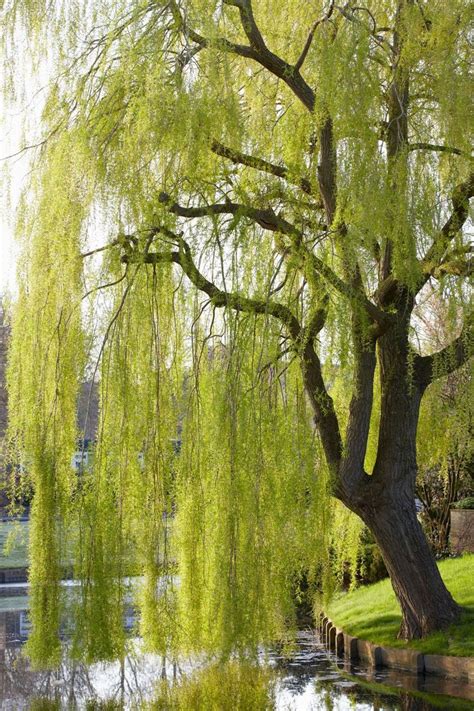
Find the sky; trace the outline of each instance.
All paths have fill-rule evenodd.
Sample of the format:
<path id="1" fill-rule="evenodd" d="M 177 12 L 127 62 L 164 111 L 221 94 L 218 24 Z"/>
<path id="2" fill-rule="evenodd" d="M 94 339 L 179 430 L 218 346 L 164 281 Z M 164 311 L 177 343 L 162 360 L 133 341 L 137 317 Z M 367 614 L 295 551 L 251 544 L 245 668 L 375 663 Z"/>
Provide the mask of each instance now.
<path id="1" fill-rule="evenodd" d="M 14 206 L 18 198 L 24 178 L 28 170 L 28 157 L 24 154 L 18 157 L 6 160 L 6 157 L 17 151 L 21 144 L 21 110 L 11 105 L 0 95 L 0 294 L 7 292 L 13 293 L 15 289 L 15 259 L 17 251 L 14 235 Z"/>
<path id="2" fill-rule="evenodd" d="M 29 48 L 27 39 L 21 32 L 16 39 L 15 52 L 21 59 L 15 69 L 16 86 L 14 88 L 18 97 L 16 101 L 7 96 L 0 78 L 0 295 L 6 292 L 14 294 L 15 290 L 16 258 L 18 251 L 14 235 L 15 209 L 23 185 L 28 174 L 31 152 L 27 151 L 15 156 L 25 144 L 23 133 L 25 124 L 31 127 L 26 131 L 26 144 L 36 142 L 45 92 L 39 91 L 48 82 L 48 65 L 32 68 L 29 58 Z"/>
<path id="3" fill-rule="evenodd" d="M 15 262 L 16 246 L 13 234 L 13 217 L 12 212 L 9 206 L 8 187 L 4 185 L 6 181 L 3 175 L 0 179 L 0 294 L 14 291 L 15 283 Z M 12 193 L 15 200 L 19 192 L 21 180 L 19 176 L 12 179 Z M 0 159 L 7 155 L 8 145 L 6 141 L 2 135 L 0 138 Z M 0 170 L 4 171 L 5 168 L 3 164 Z M 19 172 L 15 170 L 15 175 Z"/>

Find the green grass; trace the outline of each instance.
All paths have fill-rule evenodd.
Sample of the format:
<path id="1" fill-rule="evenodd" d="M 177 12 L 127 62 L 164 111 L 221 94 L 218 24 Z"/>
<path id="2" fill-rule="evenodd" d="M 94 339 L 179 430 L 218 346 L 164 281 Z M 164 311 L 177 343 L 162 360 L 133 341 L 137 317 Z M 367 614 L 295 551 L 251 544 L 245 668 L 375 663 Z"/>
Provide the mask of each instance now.
<path id="1" fill-rule="evenodd" d="M 388 647 L 410 647 L 426 653 L 459 656 L 474 656 L 474 555 L 465 555 L 461 558 L 451 559 L 440 562 L 439 567 L 442 576 L 453 597 L 464 609 L 460 622 L 441 632 L 434 633 L 425 639 L 406 643 L 396 638 L 401 619 L 401 613 L 389 580 L 384 580 L 373 585 L 361 587 L 353 592 L 339 595 L 328 606 L 327 613 L 333 623 L 349 634 Z"/>
<path id="2" fill-rule="evenodd" d="M 27 520 L 22 522 L 0 522 L 0 569 L 9 568 L 19 568 L 26 567 L 28 562 L 27 558 L 28 524 Z"/>

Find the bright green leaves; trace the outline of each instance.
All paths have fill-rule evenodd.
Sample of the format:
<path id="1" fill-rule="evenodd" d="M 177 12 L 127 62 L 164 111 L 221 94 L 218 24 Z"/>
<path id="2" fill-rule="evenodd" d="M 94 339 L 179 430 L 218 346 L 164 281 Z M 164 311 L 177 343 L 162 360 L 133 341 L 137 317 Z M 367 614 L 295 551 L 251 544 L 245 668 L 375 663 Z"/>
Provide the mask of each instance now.
<path id="1" fill-rule="evenodd" d="M 260 306 L 259 314 L 221 311 L 227 290 L 234 292 L 233 307 L 271 301 L 291 311 L 304 329 L 322 302 L 328 305 L 324 329 L 315 340 L 341 425 L 346 424 L 355 360 L 351 328 L 357 321 L 357 345 L 364 346 L 373 330 L 365 311 L 354 304 L 354 289 L 365 309 L 385 277 L 416 290 L 422 279 L 421 257 L 432 247 L 452 209 L 452 196 L 469 171 L 468 12 L 464 2 L 407 3 L 397 18 L 396 3 L 369 1 L 365 8 L 334 7 L 332 15 L 317 26 L 298 79 L 315 98 L 314 112 L 288 86 L 312 26 L 328 12 L 328 2 L 255 2 L 255 17 L 269 50 L 281 55 L 286 74 L 277 78 L 254 52 L 221 41 L 249 44 L 237 7 L 217 1 L 104 3 L 52 3 L 54 41 L 49 58 L 56 75 L 44 106 L 42 130 L 48 138 L 20 213 L 18 230 L 23 249 L 9 373 L 11 409 L 10 438 L 21 489 L 27 479 L 35 493 L 32 515 L 31 566 L 33 633 L 29 647 L 34 662 L 56 662 L 62 602 L 59 585 L 67 555 L 81 584 L 72 604 L 78 613 L 74 652 L 90 660 L 123 657 L 127 641 L 121 624 L 132 599 L 124 578 L 141 576 L 133 598 L 140 611 L 139 627 L 148 648 L 165 654 L 183 648 L 230 655 L 284 635 L 294 622 L 294 599 L 302 596 L 306 583 L 325 595 L 330 589 L 330 569 L 356 569 L 359 523 L 328 501 L 331 486 L 300 379 L 298 338 Z M 99 425 L 90 468 L 77 477 L 70 466 L 77 443 L 76 407 L 79 382 L 94 375 L 100 395 Z M 328 221 L 318 188 L 321 173 L 321 130 L 331 117 L 336 159 L 335 215 Z M 40 39 L 46 15 L 44 2 L 11 2 L 20 30 Z M 184 237 L 199 271 L 217 286 L 199 297 L 178 268 Z M 441 259 L 451 241 L 459 253 L 463 241 L 458 228 L 431 251 Z M 404 79 L 410 84 L 402 121 L 394 110 L 394 98 Z M 379 404 L 376 397 L 366 464 L 374 463 Z M 446 276 L 446 298 L 457 304 L 467 299 L 450 281 Z M 213 149 L 216 141 L 253 159 L 240 161 Z M 181 219 L 159 196 L 164 190 L 183 207 Z M 396 140 L 388 137 L 395 124 L 409 127 Z M 426 143 L 454 147 L 454 152 L 426 149 Z M 186 219 L 188 207 L 199 207 L 200 218 Z"/>
<path id="2" fill-rule="evenodd" d="M 173 295 L 175 288 L 169 264 L 152 271 L 139 266 L 116 290 L 116 297 L 107 316 L 111 326 L 102 339 L 103 356 L 100 377 L 100 416 L 93 468 L 78 485 L 76 573 L 82 582 L 77 612 L 77 650 L 91 659 L 123 658 L 125 641 L 123 627 L 126 606 L 138 602 L 141 610 L 141 628 L 147 644 L 155 651 L 166 653 L 172 645 L 172 585 L 171 570 L 174 554 L 170 545 L 170 518 L 173 507 L 173 479 L 175 463 L 175 443 L 179 426 L 180 358 L 179 331 L 175 326 Z M 125 589 L 125 576 L 144 575 L 143 583 L 138 582 L 137 600 L 130 599 L 131 590 Z"/>
<path id="3" fill-rule="evenodd" d="M 252 317 L 236 318 L 229 314 L 231 337 L 224 343 L 203 341 L 194 370 L 196 379 L 190 382 L 177 493 L 177 526 L 180 586 L 178 592 L 183 630 L 183 645 L 192 649 L 218 650 L 226 657 L 235 649 L 254 649 L 259 641 L 283 636 L 294 615 L 293 598 L 299 575 L 311 565 L 319 552 L 308 542 L 313 539 L 311 508 L 321 504 L 315 500 L 318 478 L 314 473 L 315 448 L 312 441 L 310 417 L 296 362 L 277 378 L 277 365 L 267 364 L 277 346 L 273 325 Z"/>
<path id="4" fill-rule="evenodd" d="M 61 576 L 62 520 L 66 520 L 75 483 L 71 463 L 76 446 L 76 397 L 85 362 L 81 317 L 81 284 L 80 234 L 84 213 L 80 198 L 88 191 L 87 174 L 79 150 L 73 159 L 70 151 L 75 142 L 66 135 L 59 140 L 46 161 L 42 183 L 36 187 L 38 206 L 34 213 L 24 211 L 20 218 L 20 228 L 23 233 L 22 268 L 20 272 L 20 293 L 14 318 L 9 371 L 9 437 L 13 452 L 14 476 L 18 465 L 29 476 L 34 494 L 30 535 L 30 575 L 32 615 L 37 622 L 28 646 L 34 663 L 51 663 L 57 661 L 59 648 L 59 581 Z"/>

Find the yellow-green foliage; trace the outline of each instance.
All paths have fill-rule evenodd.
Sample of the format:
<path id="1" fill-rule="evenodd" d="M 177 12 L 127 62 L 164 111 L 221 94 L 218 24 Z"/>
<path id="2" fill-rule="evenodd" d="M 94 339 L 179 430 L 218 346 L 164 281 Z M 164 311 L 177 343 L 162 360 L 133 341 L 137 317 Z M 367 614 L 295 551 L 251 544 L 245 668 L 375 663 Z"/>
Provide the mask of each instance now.
<path id="1" fill-rule="evenodd" d="M 266 230 L 240 212 L 181 222 L 161 193 L 187 207 L 232 201 L 271 210 L 300 229 L 305 246 L 345 281 L 355 256 L 367 294 L 376 288 L 377 253 L 393 240 L 393 276 L 411 287 L 421 275 L 416 257 L 425 252 L 445 220 L 450 194 L 469 172 L 470 109 L 468 8 L 464 0 L 402 3 L 400 71 L 411 76 L 410 141 L 452 145 L 457 152 L 405 151 L 388 165 L 386 146 L 387 97 L 393 77 L 391 47 L 397 2 L 369 0 L 348 19 L 340 9 L 318 27 L 301 72 L 315 92 L 314 112 L 306 109 L 283 81 L 248 59 L 229 52 L 221 40 L 247 44 L 236 6 L 215 0 L 63 2 L 8 0 L 1 5 L 7 31 L 2 44 L 11 67 L 26 36 L 42 71 L 55 74 L 44 102 L 41 127 L 46 136 L 20 210 L 17 230 L 22 252 L 9 367 L 10 418 L 9 437 L 18 490 L 34 490 L 30 544 L 33 633 L 27 647 L 35 664 L 58 661 L 62 562 L 70 556 L 81 585 L 73 604 L 77 618 L 74 652 L 90 660 L 124 657 L 126 640 L 121 628 L 127 593 L 124 578 L 131 573 L 142 576 L 135 602 L 140 607 L 140 629 L 149 648 L 165 654 L 180 648 L 230 654 L 285 635 L 294 624 L 295 604 L 306 584 L 327 596 L 332 588 L 330 567 L 355 569 L 360 524 L 330 498 L 330 481 L 303 388 L 299 360 L 301 349 L 268 313 L 243 313 L 221 309 L 191 286 L 174 263 L 182 232 L 200 270 L 223 289 L 290 306 L 303 324 L 328 296 L 326 329 L 318 346 L 343 429 L 347 420 L 353 365 L 347 298 L 305 273 L 295 236 Z M 295 64 L 315 20 L 326 14 L 328 2 L 264 0 L 255 4 L 255 16 L 269 48 Z M 92 466 L 77 477 L 70 468 L 77 437 L 75 415 L 79 381 L 93 376 L 100 387 L 100 419 Z M 318 149 L 309 149 L 328 115 L 332 116 L 338 161 L 338 192 L 334 225 L 326 225 L 318 189 Z M 235 164 L 211 150 L 213 140 L 288 167 L 287 182 L 274 175 Z M 374 463 L 378 408 L 377 392 L 366 464 Z M 196 53 L 189 27 L 209 39 Z M 446 276 L 446 299 L 461 300 Z M 348 226 L 343 243 L 335 234 L 342 221 Z M 160 255 L 159 264 L 143 263 L 153 253 Z M 176 441 L 182 437 L 182 452 L 176 456 Z"/>
<path id="2" fill-rule="evenodd" d="M 213 664 L 189 676 L 185 676 L 178 682 L 172 685 L 164 680 L 159 687 L 154 701 L 143 704 L 143 711 L 186 711 L 190 709 L 216 711 L 246 711 L 250 709 L 269 710 L 274 708 L 274 681 L 268 668 L 262 668 L 248 662 L 235 660 L 222 664 Z"/>
<path id="3" fill-rule="evenodd" d="M 177 528 L 180 584 L 178 592 L 184 646 L 219 650 L 227 656 L 236 646 L 242 650 L 255 647 L 258 641 L 281 636 L 294 614 L 292 598 L 299 583 L 299 576 L 319 563 L 318 556 L 325 556 L 325 528 L 319 532 L 312 522 L 323 517 L 321 510 L 327 503 L 328 496 L 319 477 L 314 476 L 316 448 L 312 442 L 310 414 L 303 392 L 299 370 L 296 364 L 290 366 L 281 380 L 272 366 L 259 372 L 258 365 L 268 361 L 277 345 L 274 325 L 251 317 L 232 318 L 231 337 L 227 343 L 204 344 L 198 351 L 194 372 L 200 380 L 189 383 L 177 495 Z"/>
<path id="4" fill-rule="evenodd" d="M 51 150 L 43 170 L 42 181 L 36 188 L 38 207 L 33 213 L 24 208 L 20 216 L 20 227 L 25 241 L 23 259 L 19 272 L 19 296 L 14 318 L 8 377 L 9 386 L 10 438 L 14 451 L 14 463 L 21 466 L 20 478 L 28 474 L 35 494 L 31 512 L 30 537 L 30 572 L 32 617 L 38 621 L 28 642 L 28 649 L 33 660 L 50 663 L 57 660 L 59 651 L 58 630 L 60 609 L 59 591 L 62 520 L 66 520 L 69 503 L 75 484 L 71 467 L 72 455 L 76 447 L 76 422 L 75 403 L 78 385 L 84 366 L 84 354 L 80 308 L 82 262 L 79 256 L 81 225 L 85 207 L 81 200 L 88 193 L 87 172 L 78 153 L 74 162 L 69 152 L 71 144 L 66 134 Z M 57 174 L 63 174 L 63 180 L 57 181 Z"/>
<path id="5" fill-rule="evenodd" d="M 427 469 L 440 466 L 443 474 L 447 476 L 447 472 L 450 460 L 454 458 L 461 470 L 468 468 L 473 456 L 473 411 L 474 395 L 473 391 L 474 383 L 469 365 L 456 373 L 431 384 L 425 399 L 422 404 L 418 434 L 418 455 L 420 467 Z"/>

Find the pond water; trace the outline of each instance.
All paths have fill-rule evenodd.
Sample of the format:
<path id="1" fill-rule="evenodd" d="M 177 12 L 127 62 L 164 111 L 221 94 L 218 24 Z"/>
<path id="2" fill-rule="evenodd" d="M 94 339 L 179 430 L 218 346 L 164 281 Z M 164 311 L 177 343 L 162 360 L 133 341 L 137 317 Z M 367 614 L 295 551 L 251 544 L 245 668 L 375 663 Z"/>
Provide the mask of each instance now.
<path id="1" fill-rule="evenodd" d="M 96 664 L 88 666 L 65 659 L 58 669 L 53 671 L 32 671 L 21 651 L 30 631 L 27 586 L 0 586 L 0 710 L 16 711 L 26 709 L 46 711 L 65 709 L 105 710 L 150 708 L 164 710 L 169 708 L 160 698 L 165 680 L 173 687 L 197 666 L 185 661 L 175 663 L 141 651 L 139 639 L 131 638 L 130 653 L 123 663 Z M 289 659 L 275 649 L 269 650 L 266 659 L 275 676 L 273 708 L 279 711 L 346 710 L 367 711 L 400 709 L 408 711 L 438 709 L 474 709 L 472 701 L 450 698 L 446 693 L 458 695 L 460 685 L 436 679 L 385 670 L 371 671 L 363 667 L 350 666 L 326 652 L 311 630 L 299 632 L 296 649 Z M 197 705 L 192 708 L 231 711 L 237 707 L 229 697 L 224 705 Z M 124 624 L 132 631 L 135 624 L 131 610 Z M 256 706 L 250 703 L 239 708 L 251 711 L 269 706 Z M 171 706 L 176 708 L 194 710 L 188 706 Z"/>

